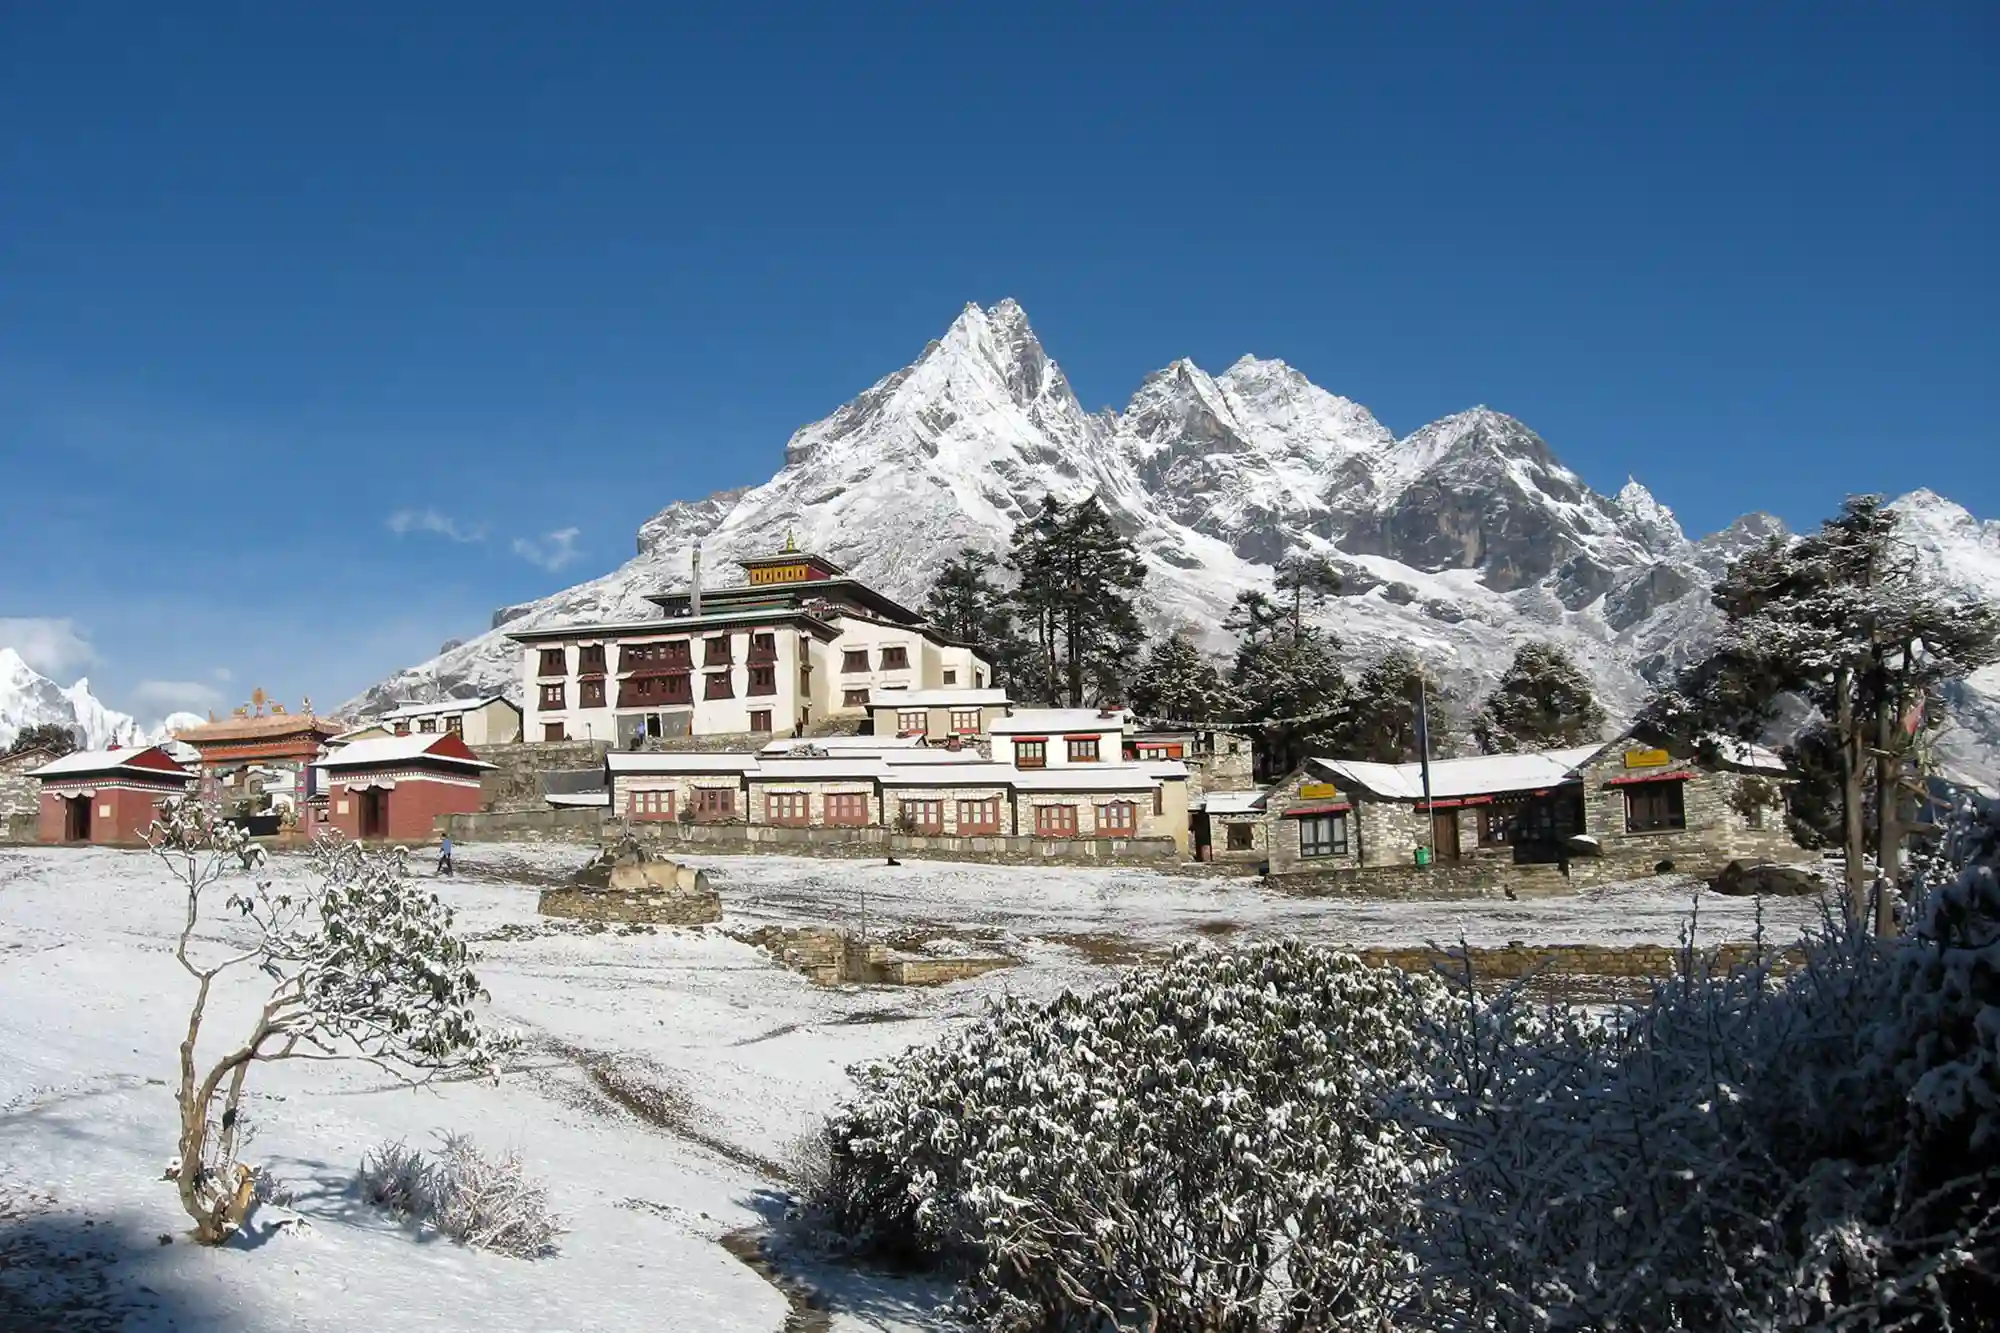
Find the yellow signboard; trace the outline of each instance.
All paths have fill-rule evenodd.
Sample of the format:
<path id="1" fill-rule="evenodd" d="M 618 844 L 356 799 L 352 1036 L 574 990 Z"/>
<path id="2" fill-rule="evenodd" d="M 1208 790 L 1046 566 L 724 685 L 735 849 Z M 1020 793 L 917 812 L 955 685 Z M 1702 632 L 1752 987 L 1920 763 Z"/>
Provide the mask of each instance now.
<path id="1" fill-rule="evenodd" d="M 1303 799 L 1327 799 L 1336 798 L 1339 794 L 1335 785 L 1330 783 L 1304 783 L 1299 790 L 1299 796 Z"/>
<path id="2" fill-rule="evenodd" d="M 1673 763 L 1670 753 L 1663 749 L 1628 750 L 1624 755 L 1624 764 L 1627 769 L 1661 767 Z"/>
<path id="3" fill-rule="evenodd" d="M 749 580 L 752 585 L 764 585 L 807 580 L 811 571 L 805 562 L 779 565 L 769 565 L 753 568 L 749 571 Z"/>

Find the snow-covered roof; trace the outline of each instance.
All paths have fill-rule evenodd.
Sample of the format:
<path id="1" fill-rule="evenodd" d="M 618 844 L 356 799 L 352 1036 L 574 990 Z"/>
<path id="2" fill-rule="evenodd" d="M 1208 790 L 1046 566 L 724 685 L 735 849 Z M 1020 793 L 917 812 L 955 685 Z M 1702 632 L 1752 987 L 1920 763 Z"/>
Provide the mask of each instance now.
<path id="1" fill-rule="evenodd" d="M 320 766 L 330 768 L 362 767 L 410 761 L 420 758 L 470 768 L 491 768 L 495 766 L 477 758 L 451 752 L 456 748 L 463 748 L 463 743 L 448 732 L 381 737 L 359 740 L 342 746 L 315 761 Z"/>
<path id="2" fill-rule="evenodd" d="M 1001 688 L 952 687 L 921 689 L 899 689 L 876 687 L 870 693 L 870 708 L 898 707 L 909 708 L 949 707 L 972 708 L 976 707 L 1007 706 L 1011 701 L 1007 691 Z"/>
<path id="3" fill-rule="evenodd" d="M 414 702 L 401 704 L 381 715 L 383 719 L 409 718 L 455 714 L 473 711 L 491 704 L 508 702 L 502 694 L 492 694 L 474 698 L 463 698 L 423 703 Z"/>
<path id="4" fill-rule="evenodd" d="M 745 753 L 641 752 L 611 751 L 605 759 L 611 774 L 630 773 L 686 774 L 701 773 L 740 773 L 756 769 L 759 764 L 759 756 Z"/>
<path id="5" fill-rule="evenodd" d="M 546 793 L 545 799 L 549 805 L 556 807 L 608 807 L 610 803 L 610 792 L 603 790 L 595 790 L 575 793 Z"/>
<path id="6" fill-rule="evenodd" d="M 815 738 L 790 738 L 771 741 L 763 747 L 761 753 L 769 755 L 781 755 L 805 748 L 816 747 L 830 751 L 873 752 L 922 748 L 922 738 L 917 736 L 847 735 Z"/>
<path id="7" fill-rule="evenodd" d="M 891 765 L 881 780 L 886 787 L 925 786 L 979 787 L 1013 785 L 1020 772 L 1010 765 L 987 761 L 946 766 L 918 765 Z"/>
<path id="8" fill-rule="evenodd" d="M 1100 732 L 1123 729 L 1131 719 L 1125 710 L 1111 710 L 1109 716 L 1097 709 L 1021 709 L 994 722 L 988 729 L 993 734 L 1050 734 L 1068 732 Z"/>
<path id="9" fill-rule="evenodd" d="M 1160 765 L 1118 764 L 1075 764 L 1041 769 L 1013 770 L 1012 786 L 1024 791 L 1059 792 L 1130 791 L 1151 790 L 1160 778 L 1150 771 Z"/>
<path id="10" fill-rule="evenodd" d="M 193 776 L 159 746 L 139 746 L 108 750 L 77 751 L 53 760 L 31 771 L 27 776 L 45 778 L 130 772 L 158 777 Z"/>
<path id="11" fill-rule="evenodd" d="M 958 766 L 988 761 L 973 746 L 955 750 L 933 747 L 924 747 L 915 749 L 884 751 L 881 756 L 885 762 L 893 766 L 925 766 L 948 765 Z"/>
<path id="12" fill-rule="evenodd" d="M 1599 744 L 1548 751 L 1435 760 L 1430 763 L 1430 795 L 1442 799 L 1543 789 L 1563 783 L 1576 768 L 1604 748 Z M 1415 762 L 1393 764 L 1314 757 L 1311 762 L 1349 783 L 1388 799 L 1424 800 L 1423 766 Z"/>
<path id="13" fill-rule="evenodd" d="M 747 772 L 752 780 L 834 781 L 841 780 L 878 779 L 887 776 L 888 766 L 882 757 L 877 755 L 852 754 L 844 756 L 797 758 L 772 757 L 760 759 L 756 766 Z"/>
<path id="14" fill-rule="evenodd" d="M 1241 791 L 1219 791 L 1206 794 L 1200 805 L 1210 814 L 1236 815 L 1255 813 L 1264 809 L 1264 802 L 1269 788 Z"/>

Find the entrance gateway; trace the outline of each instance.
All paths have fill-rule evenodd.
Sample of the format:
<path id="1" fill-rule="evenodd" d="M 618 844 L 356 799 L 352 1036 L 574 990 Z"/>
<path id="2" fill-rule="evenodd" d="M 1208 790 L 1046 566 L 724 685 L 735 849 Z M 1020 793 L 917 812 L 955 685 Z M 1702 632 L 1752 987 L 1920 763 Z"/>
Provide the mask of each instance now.
<path id="1" fill-rule="evenodd" d="M 92 796 L 85 795 L 64 798 L 64 840 L 71 842 L 85 842 L 91 840 Z"/>

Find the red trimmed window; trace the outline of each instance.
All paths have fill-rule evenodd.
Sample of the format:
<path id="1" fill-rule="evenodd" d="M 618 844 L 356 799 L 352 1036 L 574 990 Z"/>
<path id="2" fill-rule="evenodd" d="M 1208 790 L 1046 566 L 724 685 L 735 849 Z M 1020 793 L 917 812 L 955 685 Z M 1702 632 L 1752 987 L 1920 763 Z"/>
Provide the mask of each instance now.
<path id="1" fill-rule="evenodd" d="M 841 668 L 842 673 L 865 673 L 870 669 L 869 665 L 868 654 L 866 650 L 844 650 Z"/>
<path id="2" fill-rule="evenodd" d="M 729 788 L 700 788 L 695 791 L 695 812 L 698 820 L 713 820 L 733 817 L 735 789 Z"/>
<path id="3" fill-rule="evenodd" d="M 566 653 L 563 648 L 546 648 L 539 651 L 539 676 L 563 676 L 567 674 Z"/>
<path id="4" fill-rule="evenodd" d="M 979 711 L 975 710 L 952 710 L 949 715 L 950 731 L 960 735 L 979 735 L 981 715 Z"/>
<path id="5" fill-rule="evenodd" d="M 1297 819 L 1299 843 L 1299 853 L 1302 858 L 1312 858 L 1347 855 L 1348 848 L 1347 817 L 1345 813 L 1304 816 Z"/>
<path id="6" fill-rule="evenodd" d="M 899 804 L 903 818 L 920 832 L 935 834 L 943 831 L 943 803 L 939 800 L 904 800 Z"/>
<path id="7" fill-rule="evenodd" d="M 775 635 L 768 633 L 750 635 L 749 661 L 770 661 L 776 658 Z"/>
<path id="8" fill-rule="evenodd" d="M 1078 809 L 1072 805 L 1041 805 L 1035 807 L 1035 835 L 1042 837 L 1076 837 L 1078 832 Z"/>
<path id="9" fill-rule="evenodd" d="M 437 729 L 436 718 L 424 718 L 417 721 L 417 732 L 425 734 L 434 734 Z"/>
<path id="10" fill-rule="evenodd" d="M 825 822 L 830 825 L 864 825 L 868 820 L 868 796 L 862 793 L 829 793 L 824 798 Z"/>
<path id="11" fill-rule="evenodd" d="M 1128 801 L 1116 801 L 1098 807 L 1098 833 L 1111 836 L 1131 836 L 1136 834 L 1138 825 L 1136 804 Z"/>
<path id="12" fill-rule="evenodd" d="M 809 822 L 809 798 L 806 792 L 773 792 L 767 794 L 766 818 L 768 823 L 795 826 L 806 826 Z"/>
<path id="13" fill-rule="evenodd" d="M 727 635 L 707 638 L 704 642 L 704 666 L 729 665 L 733 660 L 731 654 L 731 640 Z"/>
<path id="14" fill-rule="evenodd" d="M 733 697 L 733 692 L 730 671 L 725 670 L 705 673 L 705 699 L 724 699 Z"/>
<path id="15" fill-rule="evenodd" d="M 606 673 L 606 655 L 604 646 L 596 645 L 579 648 L 578 674 L 589 675 L 594 674 L 601 675 Z"/>
<path id="16" fill-rule="evenodd" d="M 750 665 L 748 669 L 748 694 L 753 696 L 762 695 L 774 695 L 776 691 L 775 667 L 771 665 Z"/>
<path id="17" fill-rule="evenodd" d="M 445 730 L 450 733 L 457 734 L 462 734 L 463 728 L 463 715 L 454 714 L 446 717 L 445 722 Z"/>
<path id="18" fill-rule="evenodd" d="M 962 834 L 996 834 L 1000 832 L 1000 800 L 996 798 L 959 800 L 957 807 L 958 831 Z"/>
<path id="19" fill-rule="evenodd" d="M 1628 831 L 1637 833 L 1686 829 L 1684 783 L 1677 781 L 1656 781 L 1630 785 L 1625 788 Z"/>
<path id="20" fill-rule="evenodd" d="M 673 818 L 675 813 L 675 792 L 671 790 L 649 790 L 645 791 L 634 791 L 629 794 L 629 815 L 636 820 L 668 820 Z"/>
<path id="21" fill-rule="evenodd" d="M 606 706 L 606 692 L 604 679 L 584 679 L 580 684 L 580 706 L 587 708 L 596 708 Z"/>
<path id="22" fill-rule="evenodd" d="M 393 726 L 393 733 L 398 736 L 406 736 L 410 734 L 410 724 L 407 719 L 396 721 Z M 547 700 L 548 691 L 553 688 L 556 692 L 556 707 L 561 707 L 561 685 L 552 687 L 544 687 L 544 707 L 548 707 Z"/>
<path id="23" fill-rule="evenodd" d="M 843 691 L 843 708 L 865 708 L 869 701 L 869 691 L 865 689 Z"/>
<path id="24" fill-rule="evenodd" d="M 928 723 L 927 711 L 922 710 L 910 710 L 897 713 L 897 730 L 899 735 L 926 734 Z"/>
<path id="25" fill-rule="evenodd" d="M 540 707 L 544 710 L 562 710 L 565 706 L 565 686 L 560 683 L 542 685 L 540 693 Z M 398 734 L 408 734 L 406 729 Z M 406 724 L 401 724 L 406 728 Z"/>
<path id="26" fill-rule="evenodd" d="M 750 728 L 751 732 L 770 732 L 772 728 L 771 723 L 772 714 L 769 709 L 750 710 L 749 716 Z"/>
<path id="27" fill-rule="evenodd" d="M 1014 745 L 1015 767 L 1022 769 L 1039 769 L 1046 767 L 1046 742 L 1042 740 L 1017 740 Z"/>
<path id="28" fill-rule="evenodd" d="M 1099 740 L 1095 737 L 1087 738 L 1066 738 L 1067 754 L 1069 761 L 1073 763 L 1095 762 L 1099 761 Z"/>

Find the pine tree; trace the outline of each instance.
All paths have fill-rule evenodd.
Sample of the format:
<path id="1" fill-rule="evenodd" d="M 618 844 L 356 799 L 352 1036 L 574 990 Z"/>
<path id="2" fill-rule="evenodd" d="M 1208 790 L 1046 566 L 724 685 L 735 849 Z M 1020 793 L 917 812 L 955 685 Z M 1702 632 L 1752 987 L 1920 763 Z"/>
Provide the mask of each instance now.
<path id="1" fill-rule="evenodd" d="M 75 734 L 71 728 L 58 723 L 35 723 L 20 729 L 7 750 L 8 754 L 23 753 L 33 750 L 44 750 L 52 752 L 59 757 L 73 752 L 78 748 Z"/>
<path id="2" fill-rule="evenodd" d="M 1552 644 L 1532 641 L 1522 644 L 1473 721 L 1473 734 L 1483 753 L 1508 753 L 1584 745 L 1600 739 L 1607 719 L 1586 677 L 1562 648 Z"/>
<path id="3" fill-rule="evenodd" d="M 1131 663 L 1145 637 L 1131 596 L 1143 585 L 1144 567 L 1131 543 L 1118 532 L 1109 515 L 1093 496 L 1068 506 L 1048 495 L 1039 511 L 1016 527 L 1008 562 L 1019 580 L 1014 596 L 1015 609 L 1030 632 L 1031 648 L 1044 702 L 1062 701 L 1079 708 L 1089 699 L 1108 700 L 1120 694 Z"/>
<path id="4" fill-rule="evenodd" d="M 1426 704 L 1432 758 L 1448 752 L 1452 723 L 1441 700 L 1438 683 L 1412 652 L 1398 648 L 1364 670 L 1355 683 L 1352 704 L 1339 746 L 1343 756 L 1384 763 L 1411 762 L 1423 756 L 1418 721 L 1420 683 Z"/>
<path id="5" fill-rule="evenodd" d="M 1337 595 L 1343 585 L 1341 576 L 1332 564 L 1322 557 L 1294 554 L 1286 557 L 1279 563 L 1274 583 L 1282 601 L 1286 603 L 1292 637 L 1296 642 L 1302 638 L 1306 611 L 1319 608 L 1328 597 Z"/>
<path id="6" fill-rule="evenodd" d="M 939 570 L 924 604 L 928 618 L 944 635 L 975 647 L 992 665 L 994 686 L 1012 685 L 1021 666 L 1025 647 L 1016 631 L 1007 594 L 992 581 L 998 562 L 989 554 L 967 546 Z"/>
<path id="7" fill-rule="evenodd" d="M 1179 722 L 1207 722 L 1228 719 L 1238 710 L 1238 701 L 1216 666 L 1199 649 L 1186 632 L 1178 630 L 1155 641 L 1131 680 L 1127 701 L 1139 716 Z"/>
<path id="8" fill-rule="evenodd" d="M 1229 684 L 1244 702 L 1244 720 L 1262 724 L 1257 731 L 1258 761 L 1268 777 L 1288 772 L 1309 755 L 1335 752 L 1350 727 L 1351 690 L 1339 663 L 1339 642 L 1323 630 L 1307 626 L 1296 640 L 1283 632 L 1241 642 Z"/>
<path id="9" fill-rule="evenodd" d="M 1909 802 L 1920 786 L 1915 759 L 1926 729 L 1936 724 L 1941 688 L 2000 658 L 2000 612 L 1987 605 L 1954 603 L 1925 584 L 1897 530 L 1898 519 L 1877 496 L 1853 497 L 1816 533 L 1790 544 L 1776 538 L 1740 557 L 1714 589 L 1713 599 L 1726 621 L 1713 653 L 1686 672 L 1647 709 L 1647 721 L 1672 734 L 1692 738 L 1713 730 L 1753 740 L 1772 724 L 1786 694 L 1805 699 L 1831 730 L 1838 763 L 1849 911 L 1859 920 L 1866 914 L 1871 887 L 1864 860 L 1873 845 L 1884 890 L 1875 894 L 1875 927 L 1885 933 L 1894 929 L 1893 892 L 1899 881 Z"/>

